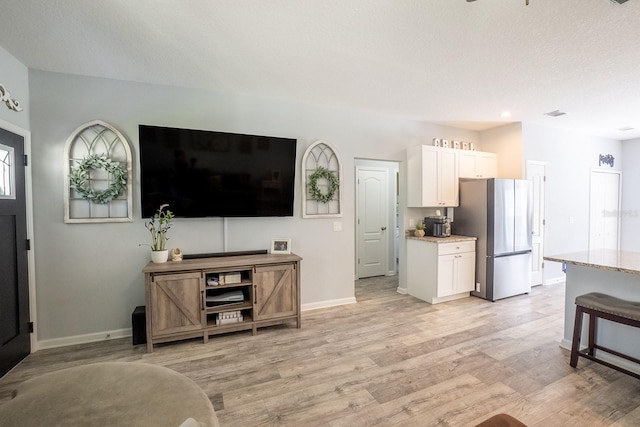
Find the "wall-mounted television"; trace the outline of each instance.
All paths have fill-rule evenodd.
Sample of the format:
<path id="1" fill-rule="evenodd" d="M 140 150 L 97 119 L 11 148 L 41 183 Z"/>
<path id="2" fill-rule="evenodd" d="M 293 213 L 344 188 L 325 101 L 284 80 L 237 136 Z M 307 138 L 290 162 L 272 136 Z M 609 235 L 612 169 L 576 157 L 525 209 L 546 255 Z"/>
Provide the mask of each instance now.
<path id="1" fill-rule="evenodd" d="M 293 216 L 296 155 L 297 139 L 153 126 L 139 124 L 139 147 L 142 218 L 149 218 L 161 204 L 168 203 L 172 212 L 178 217 L 194 218 L 201 217 L 256 217 Z"/>

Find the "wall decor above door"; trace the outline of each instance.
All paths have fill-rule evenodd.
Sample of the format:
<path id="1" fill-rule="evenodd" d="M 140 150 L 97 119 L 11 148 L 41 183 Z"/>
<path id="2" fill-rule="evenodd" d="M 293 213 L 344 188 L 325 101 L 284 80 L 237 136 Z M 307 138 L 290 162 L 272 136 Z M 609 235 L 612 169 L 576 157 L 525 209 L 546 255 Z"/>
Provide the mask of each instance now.
<path id="1" fill-rule="evenodd" d="M 8 108 L 18 112 L 23 111 L 23 108 L 19 104 L 19 102 L 11 97 L 11 95 L 4 85 L 0 83 L 0 102 L 5 102 Z"/>

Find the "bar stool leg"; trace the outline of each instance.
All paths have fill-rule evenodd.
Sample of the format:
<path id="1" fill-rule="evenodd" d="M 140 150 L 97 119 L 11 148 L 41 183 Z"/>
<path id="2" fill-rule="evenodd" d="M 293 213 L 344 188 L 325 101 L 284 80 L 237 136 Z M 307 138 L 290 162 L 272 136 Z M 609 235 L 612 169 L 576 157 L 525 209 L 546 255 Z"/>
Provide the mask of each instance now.
<path id="1" fill-rule="evenodd" d="M 570 360 L 570 367 L 577 367 L 578 357 L 581 335 L 583 315 L 582 306 L 576 306 L 576 310 L 574 328 L 572 346 Z"/>
<path id="2" fill-rule="evenodd" d="M 595 347 L 596 343 L 596 326 L 597 316 L 593 315 L 594 314 L 589 314 L 589 326 L 588 349 L 588 353 L 590 356 L 594 356 Z"/>

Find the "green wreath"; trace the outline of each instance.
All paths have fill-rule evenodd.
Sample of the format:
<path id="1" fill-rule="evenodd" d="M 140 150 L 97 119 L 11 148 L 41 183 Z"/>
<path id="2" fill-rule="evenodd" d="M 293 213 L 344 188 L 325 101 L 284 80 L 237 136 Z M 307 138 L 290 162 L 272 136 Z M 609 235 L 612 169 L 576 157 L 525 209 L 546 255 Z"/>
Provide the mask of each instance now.
<path id="1" fill-rule="evenodd" d="M 336 192 L 339 188 L 340 183 L 334 172 L 327 169 L 321 166 L 319 166 L 314 173 L 309 176 L 308 188 L 311 198 L 316 201 L 323 203 L 327 203 L 332 200 Z M 326 193 L 323 193 L 318 186 L 318 179 L 326 179 L 328 188 Z"/>
<path id="2" fill-rule="evenodd" d="M 105 204 L 110 202 L 121 193 L 126 186 L 127 182 L 127 173 L 118 162 L 112 160 L 103 154 L 99 155 L 95 154 L 85 158 L 79 164 L 77 168 L 72 169 L 70 176 L 70 187 L 75 190 L 85 199 L 91 202 L 99 204 Z M 96 169 L 105 169 L 111 176 L 111 183 L 107 189 L 101 191 L 92 189 L 89 184 L 89 171 Z"/>

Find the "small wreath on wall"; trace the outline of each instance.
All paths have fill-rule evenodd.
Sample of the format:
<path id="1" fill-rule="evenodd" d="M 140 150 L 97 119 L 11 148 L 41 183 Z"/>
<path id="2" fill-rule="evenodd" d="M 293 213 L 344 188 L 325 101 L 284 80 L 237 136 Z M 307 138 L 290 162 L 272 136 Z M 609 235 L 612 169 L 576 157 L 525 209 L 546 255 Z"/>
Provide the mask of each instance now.
<path id="1" fill-rule="evenodd" d="M 112 160 L 105 155 L 94 154 L 85 158 L 79 164 L 77 168 L 73 169 L 69 177 L 70 181 L 70 187 L 74 189 L 85 199 L 91 202 L 99 204 L 107 204 L 120 194 L 127 184 L 127 173 L 118 162 Z M 103 169 L 111 175 L 111 183 L 107 189 L 101 191 L 91 188 L 89 184 L 89 170 Z"/>
<path id="2" fill-rule="evenodd" d="M 308 186 L 310 195 L 313 200 L 323 203 L 327 203 L 332 200 L 339 187 L 339 181 L 335 173 L 319 165 L 315 172 L 309 176 Z M 322 192 L 318 185 L 318 179 L 325 179 L 328 186 L 326 194 Z"/>

